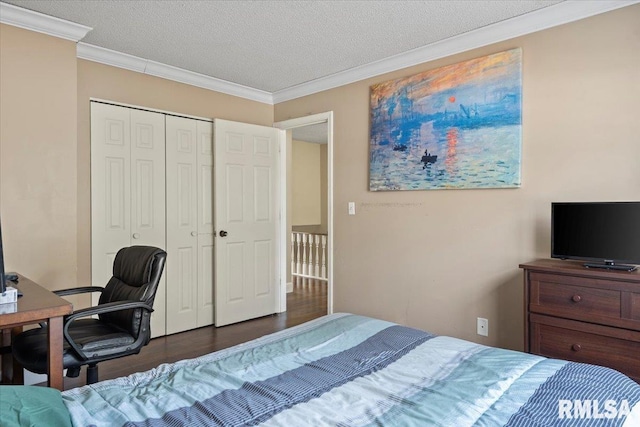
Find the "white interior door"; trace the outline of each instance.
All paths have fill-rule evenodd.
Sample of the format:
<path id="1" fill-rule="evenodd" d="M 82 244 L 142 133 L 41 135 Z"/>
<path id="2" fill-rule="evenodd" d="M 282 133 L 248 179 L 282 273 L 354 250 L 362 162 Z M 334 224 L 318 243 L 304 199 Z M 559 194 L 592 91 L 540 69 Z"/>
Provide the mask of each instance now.
<path id="1" fill-rule="evenodd" d="M 271 314 L 277 312 L 280 294 L 279 263 L 280 258 L 279 229 L 279 148 L 284 139 L 284 131 L 273 128 L 215 119 L 214 124 L 215 170 L 214 221 L 217 235 L 215 245 L 215 325 L 220 326 Z"/>
<path id="2" fill-rule="evenodd" d="M 198 243 L 197 184 L 197 120 L 166 115 L 166 139 L 167 149 L 166 168 L 167 180 L 166 184 L 167 198 L 167 249 L 168 253 L 166 270 L 167 276 L 167 334 L 195 328 L 197 323 L 197 271 Z"/>

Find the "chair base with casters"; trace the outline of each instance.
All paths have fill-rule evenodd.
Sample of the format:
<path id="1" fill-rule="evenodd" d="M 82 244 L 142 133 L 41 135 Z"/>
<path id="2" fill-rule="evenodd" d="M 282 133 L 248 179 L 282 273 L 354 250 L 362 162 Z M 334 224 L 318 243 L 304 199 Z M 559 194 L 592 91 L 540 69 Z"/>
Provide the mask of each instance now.
<path id="1" fill-rule="evenodd" d="M 155 296 L 167 254 L 161 249 L 143 246 L 133 246 L 119 250 L 114 261 L 113 276 L 105 287 L 92 286 L 54 291 L 61 296 L 92 292 L 101 292 L 98 306 L 78 310 L 65 317 L 63 328 L 64 339 L 63 346 L 63 365 L 67 370 L 67 377 L 78 377 L 82 365 L 87 365 L 87 385 L 98 381 L 98 363 L 103 361 L 138 353 L 150 341 L 150 317 Z M 12 344 L 12 352 L 17 361 L 28 370 L 39 374 L 47 373 L 48 341 L 48 332 L 46 324 L 41 327 L 24 332 L 14 337 Z"/>

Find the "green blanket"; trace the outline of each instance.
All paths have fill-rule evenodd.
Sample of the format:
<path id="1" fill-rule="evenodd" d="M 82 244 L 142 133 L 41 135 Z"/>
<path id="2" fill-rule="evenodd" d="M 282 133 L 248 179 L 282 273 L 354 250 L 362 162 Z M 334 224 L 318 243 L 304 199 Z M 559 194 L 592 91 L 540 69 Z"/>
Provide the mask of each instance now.
<path id="1" fill-rule="evenodd" d="M 37 386 L 4 386 L 0 387 L 0 426 L 4 427 L 23 426 L 63 427 L 72 426 L 68 411 L 62 400 L 61 393 L 55 389 Z"/>

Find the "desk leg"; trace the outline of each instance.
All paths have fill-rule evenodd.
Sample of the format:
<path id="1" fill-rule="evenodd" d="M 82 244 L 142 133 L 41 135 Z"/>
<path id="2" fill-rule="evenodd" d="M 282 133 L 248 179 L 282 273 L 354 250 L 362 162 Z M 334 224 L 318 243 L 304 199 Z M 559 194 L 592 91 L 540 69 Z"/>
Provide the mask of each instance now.
<path id="1" fill-rule="evenodd" d="M 49 348 L 48 355 L 48 386 L 60 390 L 64 390 L 63 369 L 62 357 L 63 349 L 63 317 L 55 317 L 48 320 L 48 344 Z"/>
<path id="2" fill-rule="evenodd" d="M 21 364 L 11 355 L 12 363 L 12 384 L 17 384 L 21 385 L 24 384 L 24 377 L 23 368 Z M 11 333 L 11 341 L 13 341 L 13 338 L 23 332 L 23 326 L 19 326 L 12 328 Z"/>
<path id="3" fill-rule="evenodd" d="M 0 330 L 1 342 L 0 347 L 2 351 L 1 357 L 2 359 L 2 364 L 1 369 L 2 373 L 2 377 L 1 384 L 10 384 L 12 380 L 12 365 L 13 367 L 12 361 L 13 359 L 11 355 L 11 329 L 6 329 Z"/>

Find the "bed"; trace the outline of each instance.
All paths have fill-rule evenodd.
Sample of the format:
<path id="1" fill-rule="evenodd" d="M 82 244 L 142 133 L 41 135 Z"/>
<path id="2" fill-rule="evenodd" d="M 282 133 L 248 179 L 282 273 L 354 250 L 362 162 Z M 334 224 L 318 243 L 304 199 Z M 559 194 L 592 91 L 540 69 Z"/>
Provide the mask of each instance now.
<path id="1" fill-rule="evenodd" d="M 230 426 L 253 425 L 296 427 L 301 426 L 541 426 L 640 426 L 640 385 L 618 372 L 607 368 L 544 358 L 519 352 L 489 347 L 449 337 L 436 335 L 381 320 L 350 314 L 333 314 L 246 343 L 197 358 L 162 365 L 151 370 L 58 393 L 59 405 L 65 409 L 73 426 Z M 3 413 L 10 408 L 4 402 Z M 55 390 L 37 387 L 50 393 Z"/>

